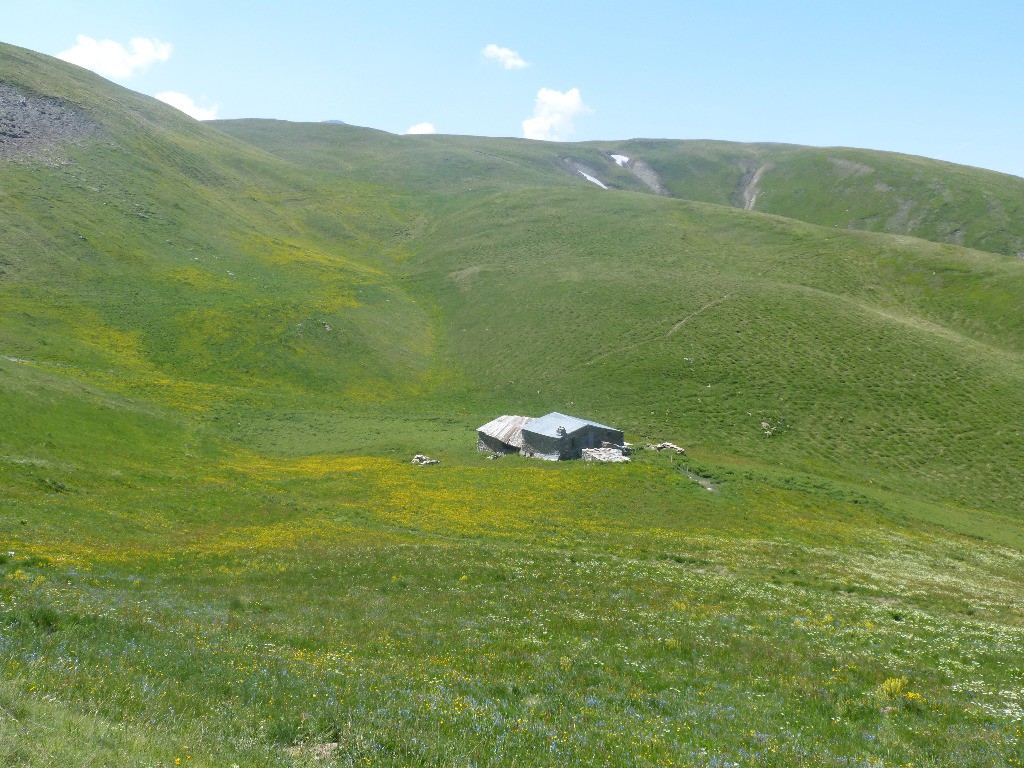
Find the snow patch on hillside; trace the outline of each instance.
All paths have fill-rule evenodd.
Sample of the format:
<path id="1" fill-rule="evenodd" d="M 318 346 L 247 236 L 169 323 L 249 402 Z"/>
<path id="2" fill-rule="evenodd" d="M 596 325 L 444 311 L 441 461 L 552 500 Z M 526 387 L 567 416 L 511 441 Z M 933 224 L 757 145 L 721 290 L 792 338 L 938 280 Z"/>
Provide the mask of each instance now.
<path id="1" fill-rule="evenodd" d="M 598 179 L 581 170 L 577 171 L 585 178 L 603 189 L 608 189 L 608 187 Z"/>

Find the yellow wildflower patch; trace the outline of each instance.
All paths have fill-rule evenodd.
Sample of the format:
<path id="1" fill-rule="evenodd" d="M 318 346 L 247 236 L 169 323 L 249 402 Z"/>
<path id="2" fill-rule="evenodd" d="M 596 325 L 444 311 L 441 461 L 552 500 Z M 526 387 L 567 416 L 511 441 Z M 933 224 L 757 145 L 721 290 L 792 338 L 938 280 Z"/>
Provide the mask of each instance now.
<path id="1" fill-rule="evenodd" d="M 247 474 L 255 478 L 271 481 L 288 478 L 323 478 L 335 474 L 357 472 L 372 468 L 380 468 L 385 465 L 393 465 L 392 461 L 377 458 L 330 455 L 315 455 L 296 458 L 272 458 L 251 451 L 239 450 L 222 462 L 222 467 Z"/>

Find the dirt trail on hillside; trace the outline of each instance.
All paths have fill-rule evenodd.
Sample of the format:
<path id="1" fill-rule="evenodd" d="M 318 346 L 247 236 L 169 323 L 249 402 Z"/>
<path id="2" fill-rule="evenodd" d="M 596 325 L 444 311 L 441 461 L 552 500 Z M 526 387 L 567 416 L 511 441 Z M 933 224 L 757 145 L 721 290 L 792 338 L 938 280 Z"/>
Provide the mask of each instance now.
<path id="1" fill-rule="evenodd" d="M 717 297 L 707 302 L 677 321 L 667 330 L 600 353 L 589 359 L 583 364 L 590 365 L 612 355 L 621 354 L 645 345 L 665 340 L 676 334 L 692 320 L 708 311 L 725 303 L 732 298 L 732 291 L 728 291 Z M 795 253 L 781 256 L 771 261 L 753 275 L 754 280 L 759 279 L 784 262 L 801 254 Z"/>
<path id="2" fill-rule="evenodd" d="M 665 338 L 677 332 L 692 319 L 702 314 L 706 311 L 725 302 L 731 298 L 731 293 L 727 293 L 716 299 L 705 304 L 680 320 L 665 334 Z"/>

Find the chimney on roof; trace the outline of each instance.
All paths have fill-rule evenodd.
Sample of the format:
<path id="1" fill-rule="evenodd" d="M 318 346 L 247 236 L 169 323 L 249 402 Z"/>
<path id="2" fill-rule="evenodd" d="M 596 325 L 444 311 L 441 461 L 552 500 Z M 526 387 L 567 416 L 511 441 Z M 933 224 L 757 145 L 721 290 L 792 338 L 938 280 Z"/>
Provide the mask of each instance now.
<path id="1" fill-rule="evenodd" d="M 566 433 L 564 426 L 559 425 L 556 430 L 556 434 L 559 436 L 564 436 Z"/>

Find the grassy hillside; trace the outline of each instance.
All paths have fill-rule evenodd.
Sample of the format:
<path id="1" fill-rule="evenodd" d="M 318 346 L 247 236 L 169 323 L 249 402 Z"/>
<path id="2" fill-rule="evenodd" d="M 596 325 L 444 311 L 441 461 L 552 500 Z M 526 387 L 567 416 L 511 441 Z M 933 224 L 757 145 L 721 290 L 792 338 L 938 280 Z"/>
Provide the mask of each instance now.
<path id="1" fill-rule="evenodd" d="M 333 124 L 297 124 L 265 120 L 214 121 L 211 125 L 286 159 L 313 167 L 328 167 L 345 176 L 439 192 L 523 185 L 542 186 L 590 185 L 567 160 L 612 188 L 651 192 L 651 186 L 629 170 L 644 165 L 665 195 L 776 214 L 828 227 L 907 235 L 1009 255 L 1024 254 L 1024 178 L 918 157 L 868 150 L 702 141 L 638 140 L 568 144 L 456 136 L 398 136 L 362 128 Z M 626 167 L 615 162 L 614 153 L 630 158 Z"/>
<path id="2" fill-rule="evenodd" d="M 376 130 L 340 124 L 320 123 L 293 123 L 271 120 L 246 119 L 226 121 L 209 121 L 209 125 L 298 165 L 329 170 L 337 176 L 396 186 L 402 189 L 439 194 L 539 186 L 595 186 L 559 159 L 571 158 L 591 168 L 610 184 L 638 191 L 647 189 L 642 183 L 612 161 L 599 149 L 586 145 L 463 136 L 414 135 L 400 136 Z"/>
<path id="3" fill-rule="evenodd" d="M 938 242 L 949 243 L 1010 255 L 1024 252 L 1024 178 L 913 156 L 849 148 L 817 148 L 772 144 L 736 144 L 721 142 L 636 141 L 614 145 L 619 150 L 642 158 L 661 175 L 670 194 L 684 198 L 738 206 L 789 217 L 829 227 L 911 235 Z"/>
<path id="4" fill-rule="evenodd" d="M 47 359 L 92 370 L 128 371 L 134 379 L 166 380 L 168 375 L 210 384 L 244 382 L 244 386 L 360 388 L 406 389 L 430 369 L 428 331 L 415 329 L 423 317 L 393 281 L 371 263 L 386 253 L 396 257 L 406 217 L 388 192 L 356 182 L 328 190 L 305 173 L 202 126 L 165 105 L 109 85 L 93 75 L 44 60 L 38 66 L 24 65 L 25 89 L 77 105 L 103 126 L 103 137 L 65 148 L 67 160 L 47 167 L 33 162 L 5 162 L 5 212 L 4 289 L 9 313 L 0 332 L 0 344 L 11 357 Z M 17 78 L 22 54 L 11 54 L 4 75 Z M 380 338 L 380 325 L 410 329 Z M 332 322 L 345 327 L 344 334 L 323 331 Z"/>
<path id="5" fill-rule="evenodd" d="M 913 489 L 912 494 L 1016 515 L 1022 505 L 1024 432 L 1008 414 L 1024 413 L 1024 324 L 1012 308 L 1024 291 L 1024 270 L 1017 260 L 912 241 L 837 234 L 791 221 L 650 197 L 531 190 L 462 201 L 422 238 L 414 263 L 418 290 L 441 301 L 456 359 L 471 361 L 464 373 L 471 387 L 500 409 L 505 402 L 530 404 L 528 409 L 594 412 L 646 439 L 681 434 L 704 452 Z M 767 438 L 762 422 L 778 425 Z"/>
<path id="6" fill-rule="evenodd" d="M 0 81 L 93 127 L 76 141 L 0 161 L 0 606 L 0 765 L 317 765 L 1020 765 L 1024 687 L 1024 433 L 1024 261 L 909 237 L 855 232 L 704 202 L 659 197 L 593 147 L 446 137 L 396 137 L 343 126 L 292 126 L 254 120 L 208 127 L 60 61 L 0 45 Z M 555 408 L 623 427 L 634 441 L 669 439 L 688 445 L 687 457 L 642 451 L 625 467 L 486 458 L 476 452 L 473 428 L 501 412 L 540 414 Z M 609 193 L 584 180 L 564 158 L 597 169 L 621 188 Z M 407 463 L 420 450 L 443 460 L 436 468 Z"/>

